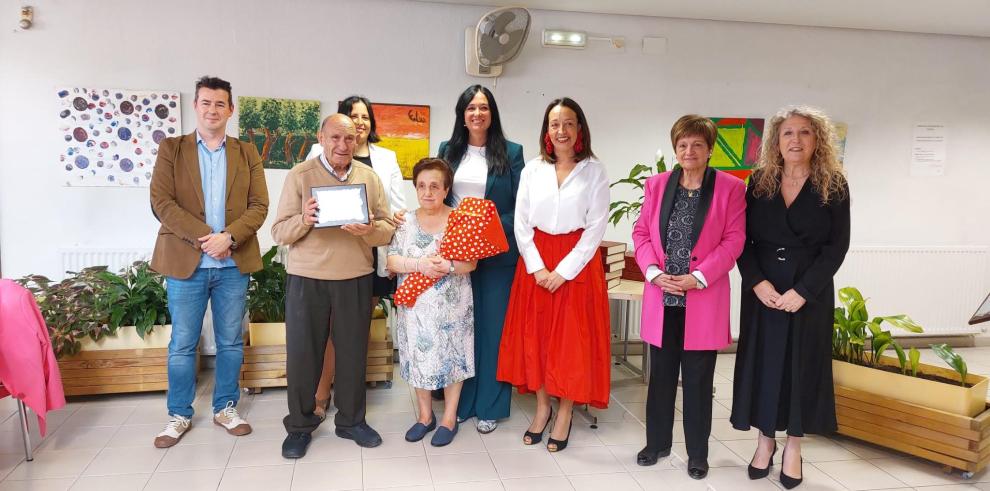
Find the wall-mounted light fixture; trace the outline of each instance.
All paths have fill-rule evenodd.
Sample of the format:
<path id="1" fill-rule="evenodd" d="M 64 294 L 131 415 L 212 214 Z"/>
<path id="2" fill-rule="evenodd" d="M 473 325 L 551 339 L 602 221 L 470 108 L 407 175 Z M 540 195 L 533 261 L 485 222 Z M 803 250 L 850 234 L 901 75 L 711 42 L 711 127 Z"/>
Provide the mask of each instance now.
<path id="1" fill-rule="evenodd" d="M 557 47 L 581 49 L 585 47 L 587 43 L 587 33 L 578 31 L 570 31 L 551 29 L 544 29 L 542 42 L 544 47 Z"/>
<path id="2" fill-rule="evenodd" d="M 19 26 L 22 29 L 26 30 L 31 28 L 33 24 L 33 7 L 29 6 L 22 6 L 21 8 Z"/>
<path id="3" fill-rule="evenodd" d="M 587 47 L 588 41 L 608 41 L 613 49 L 623 49 L 625 46 L 625 38 L 616 36 L 591 36 L 582 31 L 572 31 L 553 29 L 544 29 L 542 42 L 544 47 L 558 47 L 578 49 L 583 49 Z"/>

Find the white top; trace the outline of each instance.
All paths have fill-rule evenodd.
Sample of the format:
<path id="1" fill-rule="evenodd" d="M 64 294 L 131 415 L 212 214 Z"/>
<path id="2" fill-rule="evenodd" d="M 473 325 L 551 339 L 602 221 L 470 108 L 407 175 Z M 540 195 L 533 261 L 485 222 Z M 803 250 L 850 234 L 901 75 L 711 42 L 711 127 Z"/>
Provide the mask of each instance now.
<path id="1" fill-rule="evenodd" d="M 488 175 L 488 169 L 485 151 L 485 147 L 479 147 L 468 145 L 467 149 L 458 166 L 452 189 L 454 204 L 455 208 L 465 197 L 484 198 Z"/>
<path id="2" fill-rule="evenodd" d="M 518 248 L 530 274 L 546 268 L 534 243 L 534 228 L 555 235 L 565 234 L 580 229 L 584 229 L 577 244 L 558 265 L 555 271 L 567 280 L 573 279 L 587 264 L 598 251 L 607 223 L 610 196 L 608 179 L 603 164 L 592 156 L 580 161 L 558 188 L 555 166 L 538 157 L 527 163 L 521 175 L 516 202 L 514 228 Z"/>
<path id="3" fill-rule="evenodd" d="M 372 164 L 372 168 L 381 181 L 385 193 L 388 199 L 392 214 L 400 210 L 406 210 L 405 198 L 403 188 L 403 176 L 398 164 L 396 154 L 391 150 L 383 148 L 373 144 L 369 144 L 369 152 Z M 378 247 L 378 262 L 377 275 L 383 277 L 388 277 L 386 266 L 386 253 L 387 247 Z M 323 155 L 323 147 L 318 143 L 313 145 L 307 156 L 307 160 Z"/>

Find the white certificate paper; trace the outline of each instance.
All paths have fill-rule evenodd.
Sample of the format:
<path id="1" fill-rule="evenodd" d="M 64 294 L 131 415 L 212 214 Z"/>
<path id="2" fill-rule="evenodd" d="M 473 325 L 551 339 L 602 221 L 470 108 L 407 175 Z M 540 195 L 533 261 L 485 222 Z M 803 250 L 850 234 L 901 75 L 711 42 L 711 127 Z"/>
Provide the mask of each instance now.
<path id="1" fill-rule="evenodd" d="M 317 187 L 312 189 L 312 195 L 316 198 L 318 205 L 318 210 L 316 227 L 333 227 L 355 223 L 369 223 L 369 215 L 366 191 L 364 184 L 357 185 Z"/>
<path id="2" fill-rule="evenodd" d="M 911 176 L 940 176 L 944 174 L 944 170 L 946 158 L 947 136 L 947 128 L 945 124 L 939 123 L 916 123 L 913 132 L 911 155 Z"/>

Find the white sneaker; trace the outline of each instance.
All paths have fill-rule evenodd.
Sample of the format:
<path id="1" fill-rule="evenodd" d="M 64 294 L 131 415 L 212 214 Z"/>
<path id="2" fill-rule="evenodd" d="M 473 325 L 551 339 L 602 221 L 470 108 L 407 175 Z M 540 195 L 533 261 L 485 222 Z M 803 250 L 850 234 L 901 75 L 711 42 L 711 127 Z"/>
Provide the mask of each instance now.
<path id="1" fill-rule="evenodd" d="M 224 427 L 229 434 L 236 436 L 243 436 L 251 433 L 252 429 L 250 425 L 243 419 L 239 415 L 233 401 L 228 401 L 226 407 L 214 415 L 213 422 L 218 425 Z"/>
<path id="2" fill-rule="evenodd" d="M 186 431 L 191 427 L 191 420 L 177 415 L 172 415 L 164 430 L 157 435 L 154 441 L 155 448 L 168 448 L 175 445 L 179 441 Z"/>

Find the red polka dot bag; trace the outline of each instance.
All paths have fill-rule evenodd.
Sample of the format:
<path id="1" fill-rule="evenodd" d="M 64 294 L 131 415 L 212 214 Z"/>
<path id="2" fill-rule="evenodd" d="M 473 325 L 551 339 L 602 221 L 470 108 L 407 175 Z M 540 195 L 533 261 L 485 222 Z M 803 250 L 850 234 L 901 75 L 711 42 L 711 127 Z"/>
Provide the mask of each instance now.
<path id="1" fill-rule="evenodd" d="M 508 242 L 495 204 L 489 200 L 468 197 L 464 199 L 456 209 L 451 212 L 439 249 L 439 255 L 448 260 L 471 261 L 492 257 L 508 250 Z M 434 285 L 437 281 L 417 272 L 409 274 L 393 296 L 396 305 L 410 307 L 414 305 L 419 295 Z"/>

